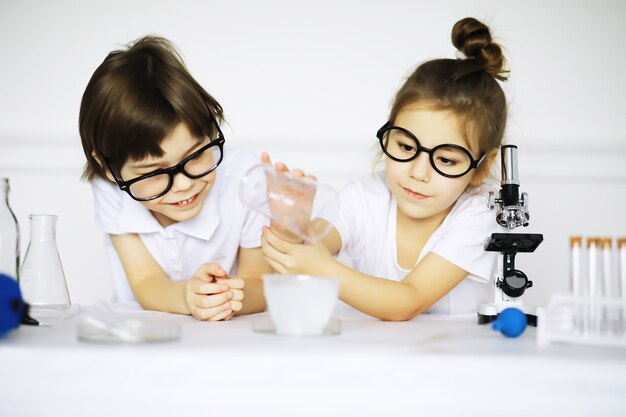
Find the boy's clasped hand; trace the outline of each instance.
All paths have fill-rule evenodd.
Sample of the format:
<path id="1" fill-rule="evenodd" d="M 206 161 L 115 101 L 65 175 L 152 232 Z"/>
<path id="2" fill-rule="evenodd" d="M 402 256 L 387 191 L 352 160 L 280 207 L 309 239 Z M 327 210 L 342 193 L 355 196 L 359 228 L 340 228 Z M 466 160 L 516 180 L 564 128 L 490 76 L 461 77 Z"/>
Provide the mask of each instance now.
<path id="1" fill-rule="evenodd" d="M 201 265 L 190 280 L 188 280 L 185 289 L 185 300 L 190 312 L 196 319 L 212 321 L 227 320 L 231 319 L 236 312 L 242 310 L 242 301 L 244 297 L 244 281 L 239 278 L 228 278 L 226 273 L 220 265 L 215 263 Z"/>

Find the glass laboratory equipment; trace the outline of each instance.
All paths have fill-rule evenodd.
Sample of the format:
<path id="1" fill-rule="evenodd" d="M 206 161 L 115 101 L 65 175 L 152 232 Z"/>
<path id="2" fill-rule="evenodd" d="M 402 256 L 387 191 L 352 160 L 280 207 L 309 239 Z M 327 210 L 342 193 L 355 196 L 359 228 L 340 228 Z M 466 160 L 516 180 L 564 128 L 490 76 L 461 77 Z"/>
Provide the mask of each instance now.
<path id="1" fill-rule="evenodd" d="M 31 315 L 38 320 L 50 318 L 65 318 L 70 311 L 71 303 L 59 254 L 56 243 L 56 227 L 57 215 L 30 215 L 30 242 L 20 272 L 19 282 L 25 301 L 31 305 Z"/>
<path id="2" fill-rule="evenodd" d="M 626 298 L 626 237 L 618 237 L 617 240 L 617 268 L 619 276 L 619 279 L 617 284 L 619 289 L 618 292 L 618 297 L 622 299 Z"/>
<path id="3" fill-rule="evenodd" d="M 20 241 L 19 226 L 16 218 L 9 204 L 8 198 L 10 187 L 8 178 L 0 178 L 0 273 L 3 273 L 15 279 L 18 278 L 20 255 Z"/>
<path id="4" fill-rule="evenodd" d="M 626 348 L 626 298 L 623 293 L 622 278 L 626 279 L 623 275 L 622 265 L 626 259 L 626 239 L 617 238 L 617 265 L 614 265 L 613 238 L 588 237 L 584 246 L 582 237 L 572 237 L 570 241 L 572 252 L 572 283 L 578 278 L 580 291 L 567 294 L 553 294 L 548 305 L 543 312 L 537 334 L 537 340 L 540 345 L 559 343 Z M 617 270 L 621 274 L 619 279 Z"/>
<path id="5" fill-rule="evenodd" d="M 333 226 L 326 222 L 310 222 L 323 213 L 332 218 L 337 209 L 338 192 L 330 186 L 319 184 L 313 179 L 294 176 L 290 173 L 277 172 L 270 164 L 260 164 L 252 167 L 246 174 L 240 184 L 240 198 L 245 205 L 269 219 L 271 226 L 279 231 L 303 241 L 314 242 L 321 240 L 329 233 Z"/>

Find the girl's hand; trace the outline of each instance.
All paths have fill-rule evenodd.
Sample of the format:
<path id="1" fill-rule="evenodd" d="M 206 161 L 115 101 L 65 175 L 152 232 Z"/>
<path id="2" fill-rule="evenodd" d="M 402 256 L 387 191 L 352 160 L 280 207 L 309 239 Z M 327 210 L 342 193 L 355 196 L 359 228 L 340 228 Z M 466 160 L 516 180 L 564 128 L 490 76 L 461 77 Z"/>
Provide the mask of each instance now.
<path id="1" fill-rule="evenodd" d="M 237 305 L 233 305 L 233 301 L 235 294 L 229 285 L 225 282 L 227 275 L 220 265 L 215 263 L 201 265 L 191 279 L 187 281 L 185 288 L 185 301 L 191 315 L 199 320 L 217 321 L 226 319 L 231 317 Z M 240 304 L 243 294 L 237 294 L 237 298 L 236 302 Z"/>
<path id="2" fill-rule="evenodd" d="M 310 243 L 295 243 L 287 241 L 268 227 L 263 227 L 262 240 L 262 250 L 268 262 L 277 273 L 284 274 L 290 274 L 327 275 L 332 265 L 336 260 L 322 242 Z"/>
<path id="3" fill-rule="evenodd" d="M 316 191 L 316 178 L 311 175 L 306 175 L 301 169 L 295 169 L 291 173 L 285 164 L 278 162 L 273 167 L 278 175 L 267 175 L 267 200 L 272 215 L 271 226 L 280 236 L 289 241 L 300 243 L 310 221 L 311 213 Z M 269 156 L 265 151 L 261 158 L 264 164 L 273 165 Z"/>

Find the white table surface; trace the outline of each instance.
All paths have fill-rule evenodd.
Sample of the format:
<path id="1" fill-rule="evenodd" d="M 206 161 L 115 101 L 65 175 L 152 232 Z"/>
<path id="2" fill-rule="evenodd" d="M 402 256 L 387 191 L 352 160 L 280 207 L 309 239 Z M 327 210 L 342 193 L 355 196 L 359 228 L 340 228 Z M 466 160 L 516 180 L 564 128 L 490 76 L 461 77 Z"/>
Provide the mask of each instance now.
<path id="1" fill-rule="evenodd" d="M 565 345 L 537 346 L 535 328 L 529 328 L 517 339 L 507 339 L 487 326 L 478 326 L 474 317 L 447 317 L 423 315 L 408 322 L 383 322 L 343 307 L 338 308 L 334 316 L 342 321 L 342 330 L 340 335 L 309 337 L 292 337 L 251 332 L 252 321 L 259 315 L 238 317 L 228 322 L 199 322 L 190 317 L 132 310 L 116 306 L 125 316 L 180 323 L 182 332 L 180 340 L 166 343 L 123 344 L 86 343 L 77 339 L 78 316 L 46 327 L 21 327 L 0 341 L 0 417 L 27 416 L 236 416 L 240 415 L 279 416 L 385 416 L 389 415 L 432 416 L 595 416 L 626 416 L 626 350 Z"/>

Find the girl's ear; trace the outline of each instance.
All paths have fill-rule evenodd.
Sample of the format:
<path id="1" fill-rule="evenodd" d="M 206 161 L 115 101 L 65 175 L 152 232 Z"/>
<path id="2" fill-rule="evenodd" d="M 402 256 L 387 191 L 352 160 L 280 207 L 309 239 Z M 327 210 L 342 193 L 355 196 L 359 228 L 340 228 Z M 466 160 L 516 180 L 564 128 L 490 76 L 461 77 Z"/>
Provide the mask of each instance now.
<path id="1" fill-rule="evenodd" d="M 115 179 L 112 174 L 110 170 L 105 166 L 98 155 L 95 151 L 92 151 L 91 155 L 96 161 L 100 166 L 104 172 L 107 178 L 110 182 L 116 183 Z"/>
<path id="2" fill-rule="evenodd" d="M 475 171 L 471 180 L 470 181 L 470 185 L 474 186 L 478 186 L 484 182 L 488 176 L 491 170 L 492 166 L 498 155 L 499 150 L 500 149 L 496 148 L 486 154 L 483 161 Z"/>

